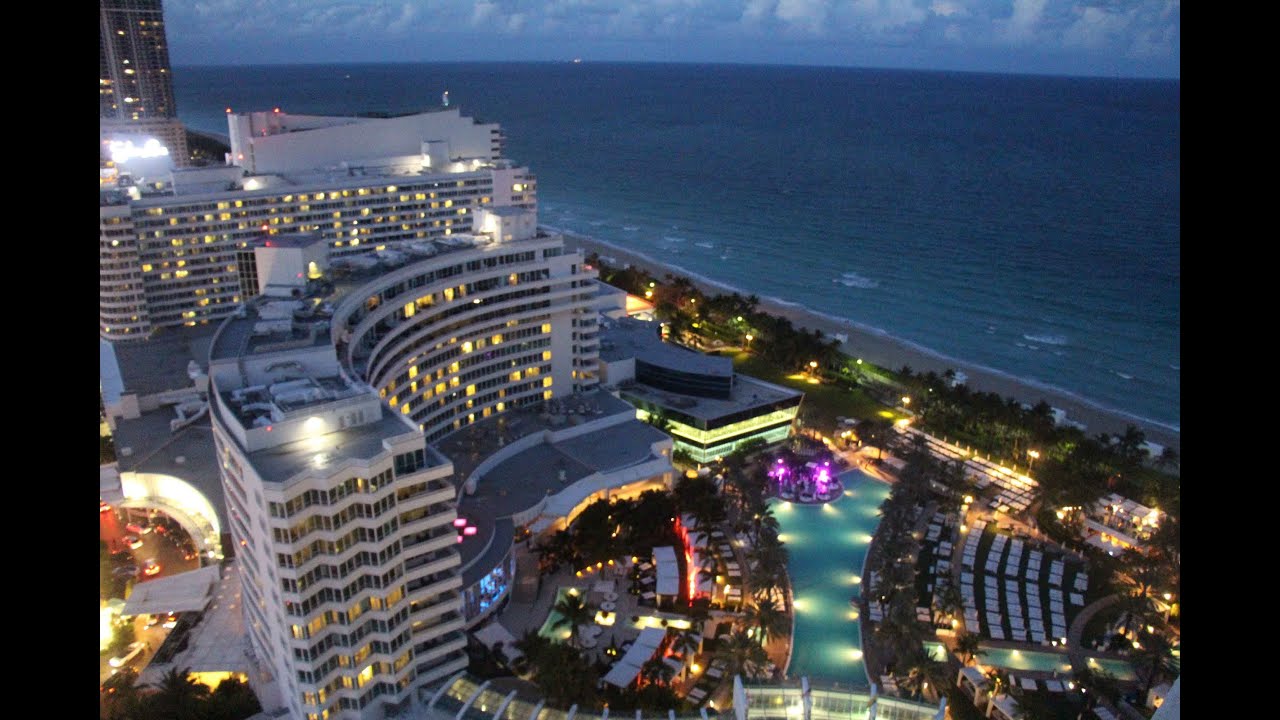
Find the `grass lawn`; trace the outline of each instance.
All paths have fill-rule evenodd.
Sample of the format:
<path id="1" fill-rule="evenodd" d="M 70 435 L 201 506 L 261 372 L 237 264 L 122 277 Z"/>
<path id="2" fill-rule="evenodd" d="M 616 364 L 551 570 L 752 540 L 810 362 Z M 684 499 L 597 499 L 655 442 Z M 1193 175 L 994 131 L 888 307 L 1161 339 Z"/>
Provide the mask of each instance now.
<path id="1" fill-rule="evenodd" d="M 862 419 L 886 413 L 896 421 L 901 415 L 873 398 L 863 389 L 848 390 L 831 383 L 814 384 L 792 373 L 786 373 L 780 368 L 754 355 L 743 352 L 727 353 L 733 359 L 735 371 L 767 382 L 802 391 L 805 395 L 802 407 L 811 424 L 828 431 L 837 427 L 837 417 L 848 417 Z"/>

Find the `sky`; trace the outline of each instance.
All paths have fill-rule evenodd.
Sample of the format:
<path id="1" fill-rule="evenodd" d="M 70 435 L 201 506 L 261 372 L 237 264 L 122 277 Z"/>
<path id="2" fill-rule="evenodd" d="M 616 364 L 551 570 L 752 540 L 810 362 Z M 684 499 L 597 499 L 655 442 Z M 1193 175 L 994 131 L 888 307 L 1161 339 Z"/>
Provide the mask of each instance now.
<path id="1" fill-rule="evenodd" d="M 304 63 L 510 61 L 712 62 L 893 68 L 1097 76 L 1180 78 L 1180 0 L 165 0 L 164 8 L 171 63 L 175 66 Z"/>

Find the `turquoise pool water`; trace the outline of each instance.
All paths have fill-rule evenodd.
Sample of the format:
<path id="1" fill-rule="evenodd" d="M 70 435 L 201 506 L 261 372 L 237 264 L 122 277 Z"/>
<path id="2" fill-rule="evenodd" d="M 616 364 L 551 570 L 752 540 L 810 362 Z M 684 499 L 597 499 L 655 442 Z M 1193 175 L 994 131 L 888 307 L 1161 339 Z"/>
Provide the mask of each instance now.
<path id="1" fill-rule="evenodd" d="M 996 666 L 1014 670 L 1023 670 L 1045 672 L 1057 672 L 1062 676 L 1070 675 L 1072 668 L 1068 656 L 1064 653 L 1058 653 L 1000 648 L 984 647 L 978 661 L 983 664 Z M 1087 661 L 1091 669 L 1104 671 L 1123 681 L 1136 680 L 1136 675 L 1130 663 L 1123 660 L 1088 658 Z"/>
<path id="2" fill-rule="evenodd" d="M 789 571 L 796 611 L 792 657 L 787 673 L 791 678 L 808 677 L 812 683 L 851 689 L 869 690 L 866 672 L 862 661 L 860 632 L 856 610 L 850 603 L 851 595 L 860 594 L 862 567 L 870 541 L 879 523 L 879 507 L 889 493 L 888 485 L 854 470 L 839 476 L 845 487 L 844 496 L 834 502 L 819 506 L 801 505 L 775 500 L 772 508 L 780 526 L 780 535 L 789 553 Z"/>
<path id="3" fill-rule="evenodd" d="M 555 623 L 559 621 L 563 616 L 554 609 L 570 592 L 573 588 L 561 587 L 557 591 L 555 600 L 546 620 L 540 628 L 538 633 L 541 637 L 555 641 L 563 641 L 568 639 L 570 635 L 570 630 L 568 626 L 564 626 L 559 629 L 554 629 Z"/>

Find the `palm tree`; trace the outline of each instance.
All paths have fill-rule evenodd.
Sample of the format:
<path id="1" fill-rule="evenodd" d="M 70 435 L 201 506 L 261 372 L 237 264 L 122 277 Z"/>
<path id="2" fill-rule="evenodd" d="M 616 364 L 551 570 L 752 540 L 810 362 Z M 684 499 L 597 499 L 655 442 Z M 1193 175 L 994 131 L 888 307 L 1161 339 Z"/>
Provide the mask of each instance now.
<path id="1" fill-rule="evenodd" d="M 992 685 L 990 695 L 992 696 L 1007 692 L 1011 685 L 1008 672 L 1002 668 L 994 668 L 985 674 Z"/>
<path id="2" fill-rule="evenodd" d="M 672 641 L 671 648 L 673 653 L 680 656 L 684 661 L 684 673 L 687 674 L 692 663 L 692 659 L 697 652 L 700 651 L 700 641 L 695 638 L 695 633 L 691 630 L 684 630 L 676 633 Z"/>
<path id="3" fill-rule="evenodd" d="M 788 627 L 788 617 L 777 605 L 771 597 L 756 598 L 755 604 L 749 607 L 745 621 L 747 628 L 754 629 L 761 645 L 766 645 L 770 639 L 778 637 L 785 633 Z"/>
<path id="4" fill-rule="evenodd" d="M 966 665 L 972 661 L 977 657 L 986 653 L 980 647 L 981 641 L 981 637 L 975 633 L 965 632 L 956 637 L 955 651 L 963 656 Z"/>
<path id="5" fill-rule="evenodd" d="M 771 532 L 775 537 L 780 530 L 780 524 L 773 511 L 771 506 L 767 506 L 761 511 L 754 514 L 751 523 L 751 536 L 754 543 L 758 542 L 761 536 Z"/>
<path id="6" fill-rule="evenodd" d="M 899 681 L 899 687 L 907 691 L 911 699 L 919 700 L 923 697 L 930 701 L 940 693 L 946 680 L 946 673 L 944 664 L 926 657 L 923 653 L 919 653 L 909 664 L 906 676 Z"/>
<path id="7" fill-rule="evenodd" d="M 174 720 L 203 720 L 203 713 L 211 693 L 207 686 L 197 681 L 191 674 L 190 667 L 180 669 L 172 668 L 162 676 L 161 680 L 157 685 L 157 692 L 152 699 L 151 705 L 156 711 L 156 715 Z"/>
<path id="8" fill-rule="evenodd" d="M 725 676 L 742 675 L 748 679 L 757 679 L 763 676 L 768 662 L 768 655 L 762 646 L 740 629 L 735 631 L 724 639 L 716 653 L 717 658 L 723 660 L 726 666 Z"/>
<path id="9" fill-rule="evenodd" d="M 639 673 L 639 677 L 642 684 L 648 684 L 655 683 L 663 685 L 669 684 L 674 675 L 674 670 L 665 662 L 663 657 L 656 656 L 651 658 L 642 665 Z"/>
<path id="10" fill-rule="evenodd" d="M 137 684 L 138 675 L 136 670 L 126 667 L 110 677 L 103 683 L 102 700 L 104 708 L 104 717 L 108 720 L 138 720 L 142 717 L 144 700 L 141 689 Z"/>
<path id="11" fill-rule="evenodd" d="M 1172 646 L 1166 637 L 1161 633 L 1150 633 L 1143 631 L 1138 633 L 1138 646 L 1131 657 L 1131 661 L 1137 670 L 1143 673 L 1146 677 L 1141 697 L 1145 699 L 1154 685 L 1157 678 L 1174 671 L 1172 659 Z"/>
<path id="12" fill-rule="evenodd" d="M 561 617 L 553 624 L 552 629 L 558 630 L 568 625 L 570 633 L 570 640 L 572 644 L 577 645 L 580 626 L 590 623 L 595 615 L 597 608 L 586 600 L 579 594 L 568 594 L 554 605 L 554 609 Z"/>
<path id="13" fill-rule="evenodd" d="M 944 580 L 941 584 L 941 587 L 936 594 L 936 607 L 943 614 L 951 616 L 958 614 L 963 610 L 964 604 L 964 598 L 959 588 L 952 582 Z"/>
<path id="14" fill-rule="evenodd" d="M 208 720 L 241 720 L 262 711 L 260 702 L 248 684 L 236 678 L 228 678 L 221 681 L 212 693 Z"/>

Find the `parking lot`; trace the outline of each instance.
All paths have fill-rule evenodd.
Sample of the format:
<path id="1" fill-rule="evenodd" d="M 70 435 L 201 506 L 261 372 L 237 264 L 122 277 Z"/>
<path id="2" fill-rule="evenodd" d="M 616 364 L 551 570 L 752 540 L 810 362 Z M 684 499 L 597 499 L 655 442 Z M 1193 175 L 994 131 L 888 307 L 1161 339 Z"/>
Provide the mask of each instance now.
<path id="1" fill-rule="evenodd" d="M 112 557 L 112 573 L 123 580 L 132 577 L 134 583 L 142 583 L 200 568 L 201 564 L 187 533 L 162 514 L 149 515 L 141 511 L 130 512 L 117 508 L 100 508 L 100 539 L 106 542 Z M 155 618 L 155 623 L 150 616 L 139 616 L 132 619 L 136 641 L 144 644 L 144 648 L 130 659 L 126 666 L 136 669 L 144 667 L 164 641 L 170 631 L 165 618 Z M 109 662 L 111 655 L 104 655 L 101 660 L 100 683 L 110 677 L 113 669 Z M 156 568 L 148 575 L 148 566 Z"/>

